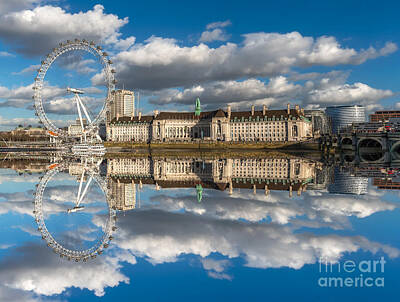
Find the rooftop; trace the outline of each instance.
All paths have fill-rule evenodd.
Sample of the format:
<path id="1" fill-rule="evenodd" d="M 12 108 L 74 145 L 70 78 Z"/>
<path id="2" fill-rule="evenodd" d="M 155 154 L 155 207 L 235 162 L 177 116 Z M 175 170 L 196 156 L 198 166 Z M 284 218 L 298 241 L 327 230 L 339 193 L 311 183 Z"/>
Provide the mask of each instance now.
<path id="1" fill-rule="evenodd" d="M 173 119 L 180 120 L 208 120 L 214 117 L 228 117 L 228 113 L 221 109 L 212 111 L 202 112 L 198 115 L 195 115 L 195 112 L 161 112 L 154 116 L 141 116 L 140 121 L 137 116 L 133 117 L 121 117 L 117 120 L 115 117 L 110 123 L 124 122 L 128 123 L 133 122 L 151 122 L 154 120 L 169 120 Z M 272 117 L 281 118 L 300 118 L 305 115 L 299 110 L 294 109 L 290 109 L 289 114 L 285 108 L 280 110 L 266 110 L 264 115 L 262 110 L 254 111 L 253 115 L 251 111 L 243 111 L 231 112 L 231 119 L 238 119 L 245 118 L 243 119 L 254 118 L 274 118 Z"/>

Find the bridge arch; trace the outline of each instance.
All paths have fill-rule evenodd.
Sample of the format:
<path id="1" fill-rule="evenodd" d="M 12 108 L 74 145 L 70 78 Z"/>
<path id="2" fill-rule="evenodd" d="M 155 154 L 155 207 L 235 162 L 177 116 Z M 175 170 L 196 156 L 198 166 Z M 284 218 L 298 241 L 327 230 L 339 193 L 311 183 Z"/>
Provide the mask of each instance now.
<path id="1" fill-rule="evenodd" d="M 351 148 L 353 145 L 353 141 L 351 137 L 343 137 L 341 141 L 340 142 L 340 143 L 342 147 L 342 148 L 347 149 Z"/>
<path id="2" fill-rule="evenodd" d="M 354 162 L 355 158 L 355 155 L 353 154 L 344 154 L 343 156 L 343 160 L 348 163 L 350 163 Z"/>
<path id="3" fill-rule="evenodd" d="M 359 156 L 362 161 L 369 162 L 375 162 L 379 161 L 384 158 L 383 146 L 381 141 L 377 139 L 373 138 L 364 138 L 359 141 L 357 146 Z"/>
<path id="4" fill-rule="evenodd" d="M 391 148 L 391 153 L 393 158 L 397 160 L 400 160 L 400 141 L 399 141 L 394 144 L 393 145 Z"/>

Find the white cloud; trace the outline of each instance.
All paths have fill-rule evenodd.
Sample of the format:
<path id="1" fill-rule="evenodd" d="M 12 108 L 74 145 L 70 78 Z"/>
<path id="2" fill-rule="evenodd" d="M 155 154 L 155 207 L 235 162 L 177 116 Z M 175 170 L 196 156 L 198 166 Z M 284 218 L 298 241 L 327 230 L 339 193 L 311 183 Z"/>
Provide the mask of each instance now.
<path id="1" fill-rule="evenodd" d="M 14 57 L 15 55 L 5 51 L 0 51 L 0 57 Z"/>
<path id="2" fill-rule="evenodd" d="M 216 48 L 201 44 L 190 47 L 179 45 L 176 40 L 157 37 L 152 37 L 141 44 L 137 43 L 127 51 L 120 52 L 115 58 L 118 79 L 130 87 L 147 90 L 157 90 L 173 87 L 188 87 L 214 81 L 226 81 L 251 77 L 273 77 L 290 72 L 294 67 L 329 66 L 344 64 L 360 64 L 381 55 L 387 55 L 397 49 L 393 43 L 387 43 L 382 49 L 376 49 L 371 47 L 367 50 L 357 50 L 341 46 L 334 37 L 321 37 L 316 39 L 312 37 L 302 36 L 298 31 L 285 34 L 271 33 L 254 33 L 244 35 L 244 43 L 238 44 L 228 42 Z M 96 76 L 93 80 L 97 80 Z"/>
<path id="3" fill-rule="evenodd" d="M 220 21 L 207 24 L 206 29 L 208 30 L 218 28 L 223 28 L 231 25 L 232 24 L 230 20 L 225 20 L 227 21 Z"/>
<path id="4" fill-rule="evenodd" d="M 116 235 L 118 247 L 129 251 L 138 256 L 147 258 L 151 263 L 175 262 L 181 254 L 193 254 L 206 257 L 213 253 L 218 253 L 228 258 L 243 257 L 247 266 L 261 268 L 271 268 L 286 267 L 299 269 L 306 264 L 314 264 L 321 256 L 331 261 L 337 261 L 346 253 L 356 252 L 361 249 L 375 253 L 381 250 L 391 257 L 399 257 L 399 250 L 390 246 L 371 241 L 361 236 L 340 236 L 332 234 L 317 235 L 312 233 L 294 232 L 290 227 L 273 224 L 245 223 L 238 221 L 217 220 L 195 215 L 170 213 L 158 211 L 143 211 L 139 212 L 130 212 L 119 219 L 119 231 Z"/>
<path id="5" fill-rule="evenodd" d="M 205 258 L 207 259 L 202 259 L 201 262 L 203 266 L 204 269 L 209 270 L 213 270 L 220 273 L 221 272 L 223 272 L 229 264 L 229 261 L 225 260 L 217 260 L 210 258 Z"/>
<path id="6" fill-rule="evenodd" d="M 111 257 L 105 255 L 95 260 L 91 260 L 90 265 L 83 263 L 71 263 L 59 258 L 57 254 L 53 254 L 50 248 L 44 245 L 28 244 L 17 249 L 12 256 L 4 257 L 1 262 L 0 275 L 0 281 L 7 289 L 20 290 L 26 292 L 32 292 L 38 295 L 44 295 L 49 296 L 62 293 L 67 289 L 73 287 L 93 291 L 96 296 L 103 296 L 105 293 L 105 288 L 118 286 L 121 283 L 129 283 L 129 278 L 120 271 L 121 266 L 120 262 L 126 261 L 132 264 L 136 263 L 135 259 L 132 255 L 125 252 Z"/>
<path id="7" fill-rule="evenodd" d="M 9 248 L 14 246 L 14 244 L 0 244 L 0 250 L 5 249 L 9 249 Z"/>
<path id="8" fill-rule="evenodd" d="M 218 28 L 217 28 L 210 31 L 206 31 L 202 32 L 201 36 L 199 40 L 201 42 L 224 41 L 226 41 L 229 39 L 229 35 L 226 34 L 222 29 Z"/>
<path id="9" fill-rule="evenodd" d="M 348 75 L 341 73 L 332 72 L 324 75 L 312 75 L 313 80 L 309 80 L 303 85 L 294 82 L 290 82 L 287 77 L 281 76 L 271 78 L 268 83 L 262 81 L 254 78 L 241 81 L 217 81 L 203 84 L 184 89 L 165 89 L 155 93 L 149 98 L 150 103 L 161 105 L 172 104 L 179 104 L 184 105 L 193 104 L 195 98 L 200 97 L 202 103 L 208 108 L 224 107 L 229 103 L 235 108 L 249 109 L 251 105 L 267 105 L 273 107 L 281 107 L 283 103 L 294 102 L 298 103 L 305 107 L 323 107 L 330 105 L 352 104 L 356 103 L 368 106 L 368 110 L 377 109 L 377 105 L 380 100 L 393 96 L 393 92 L 389 90 L 383 90 L 374 88 L 362 83 L 346 84 L 344 83 Z M 297 80 L 300 77 L 296 75 Z"/>
<path id="10" fill-rule="evenodd" d="M 36 73 L 38 68 L 41 66 L 39 65 L 38 65 L 34 64 L 36 65 L 31 65 L 25 68 L 18 72 L 14 72 L 11 74 L 16 75 L 27 74 L 28 72 L 28 74 L 32 73 Z"/>
<path id="11" fill-rule="evenodd" d="M 7 118 L 3 116 L 0 116 L 0 123 L 2 130 L 6 130 L 11 128 L 15 128 L 18 124 L 19 125 L 29 124 L 33 126 L 37 126 L 39 121 L 38 119 L 34 118 L 23 118 L 25 117 L 17 118 Z"/>
<path id="12" fill-rule="evenodd" d="M 121 27 L 128 23 L 128 18 L 121 19 L 117 16 L 112 14 L 104 14 L 104 6 L 97 4 L 93 9 L 86 12 L 70 13 L 59 7 L 46 5 L 20 11 L 8 13 L 0 16 L 0 38 L 10 44 L 18 52 L 29 55 L 42 55 L 47 53 L 60 42 L 73 38 L 78 38 L 92 40 L 98 43 L 111 44 L 118 43 L 120 35 L 119 31 Z"/>
<path id="13" fill-rule="evenodd" d="M 45 85 L 42 91 L 43 106 L 44 106 L 46 113 L 52 113 L 61 115 L 72 114 L 77 114 L 76 105 L 71 95 L 62 87 Z M 0 86 L 0 99 L 4 99 L 4 101 L 0 102 L 0 107 L 7 107 L 24 108 L 33 110 L 33 102 L 32 98 L 33 92 L 32 88 L 33 84 L 22 86 L 12 89 L 8 89 L 7 87 Z M 80 87 L 86 94 L 93 95 L 99 95 L 99 97 L 90 96 L 89 95 L 80 97 L 92 114 L 97 114 L 105 99 L 105 92 L 97 87 Z M 23 120 L 22 118 L 4 119 L 4 125 L 14 125 L 16 121 Z M 68 125 L 70 121 L 60 120 L 51 120 L 57 125 Z M 28 118 L 29 123 L 36 125 L 40 120 L 37 118 Z M 25 69 L 28 70 L 32 69 L 32 66 Z"/>
<path id="14" fill-rule="evenodd" d="M 8 12 L 18 11 L 18 10 L 30 8 L 44 1 L 42 0 L 13 0 L 11 1 L 7 0 L 4 0 L 0 1 L 0 14 L 4 14 Z"/>
<path id="15" fill-rule="evenodd" d="M 316 90 L 310 91 L 308 99 L 308 103 L 313 104 L 345 104 L 354 103 L 367 104 L 374 103 L 379 100 L 389 97 L 393 96 L 393 92 L 389 90 L 385 90 L 375 89 L 365 84 L 359 83 L 350 84 L 345 84 L 343 85 L 330 87 L 326 89 Z"/>
<path id="16" fill-rule="evenodd" d="M 182 211 L 211 218 L 229 220 L 245 220 L 255 223 L 266 219 L 278 224 L 287 224 L 291 222 L 301 225 L 328 226 L 334 229 L 341 229 L 349 226 L 348 217 L 353 216 L 363 218 L 382 211 L 391 211 L 399 207 L 394 203 L 382 200 L 382 193 L 371 188 L 368 193 L 368 198 L 360 199 L 356 196 L 347 195 L 343 196 L 332 195 L 325 191 L 307 191 L 299 198 L 289 198 L 287 192 L 272 192 L 268 197 L 261 192 L 255 196 L 250 190 L 235 191 L 230 197 L 226 192 L 214 192 L 210 194 L 204 194 L 202 203 L 198 203 L 193 197 L 185 194 L 175 195 L 166 194 L 152 198 L 150 204 L 146 207 L 159 209 L 171 212 Z"/>

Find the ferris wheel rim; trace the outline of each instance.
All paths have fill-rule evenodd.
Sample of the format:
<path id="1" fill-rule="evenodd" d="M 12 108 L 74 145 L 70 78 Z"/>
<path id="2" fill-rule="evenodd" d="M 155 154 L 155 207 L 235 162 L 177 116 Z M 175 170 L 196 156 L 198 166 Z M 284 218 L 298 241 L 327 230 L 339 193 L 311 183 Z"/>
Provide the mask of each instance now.
<path id="1" fill-rule="evenodd" d="M 42 124 L 46 127 L 48 131 L 60 137 L 69 137 L 68 132 L 57 126 L 49 119 L 44 108 L 42 94 L 46 73 L 58 57 L 68 52 L 79 50 L 85 51 L 96 57 L 102 66 L 102 72 L 106 80 L 107 92 L 103 105 L 99 113 L 95 116 L 91 122 L 86 125 L 80 135 L 94 130 L 100 123 L 103 120 L 108 109 L 108 105 L 111 98 L 111 93 L 115 88 L 116 82 L 114 76 L 115 70 L 111 68 L 112 61 L 109 58 L 107 53 L 102 51 L 102 46 L 96 46 L 95 42 L 90 42 L 83 40 L 76 39 L 73 41 L 68 40 L 64 43 L 60 43 L 58 47 L 53 49 L 45 58 L 42 62 L 34 82 L 33 88 L 34 92 L 33 96 L 35 113 L 39 118 Z"/>
<path id="2" fill-rule="evenodd" d="M 42 239 L 46 240 L 48 246 L 53 249 L 54 252 L 60 255 L 60 257 L 64 257 L 70 260 L 80 261 L 81 260 L 86 261 L 101 254 L 108 245 L 111 240 L 115 225 L 116 212 L 111 205 L 111 200 L 109 195 L 107 192 L 107 186 L 99 175 L 93 175 L 93 177 L 105 194 L 108 207 L 108 219 L 103 231 L 104 233 L 94 245 L 87 249 L 81 250 L 75 250 L 66 248 L 55 239 L 48 230 L 45 221 L 43 214 L 43 193 L 49 181 L 57 174 L 64 170 L 65 167 L 61 165 L 49 171 L 43 176 L 38 185 L 35 195 L 35 199 L 34 214 L 38 229 L 41 233 Z"/>

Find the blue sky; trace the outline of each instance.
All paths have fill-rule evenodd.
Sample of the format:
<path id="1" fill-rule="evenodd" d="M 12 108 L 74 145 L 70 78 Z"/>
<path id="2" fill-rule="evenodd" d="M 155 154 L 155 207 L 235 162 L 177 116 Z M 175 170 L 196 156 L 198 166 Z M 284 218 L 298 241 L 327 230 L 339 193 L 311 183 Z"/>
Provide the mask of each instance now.
<path id="1" fill-rule="evenodd" d="M 194 99 L 199 96 L 205 109 L 225 108 L 229 103 L 236 109 L 248 109 L 252 103 L 258 106 L 266 104 L 272 108 L 277 108 L 288 102 L 299 104 L 307 108 L 323 108 L 328 105 L 363 103 L 369 112 L 384 108 L 400 108 L 398 99 L 400 72 L 395 66 L 400 62 L 398 47 L 400 26 L 396 13 L 400 5 L 394 1 L 217 1 L 203 1 L 199 3 L 155 1 L 74 1 L 20 0 L 0 2 L 0 84 L 1 128 L 6 129 L 21 123 L 35 123 L 31 100 L 32 91 L 29 85 L 33 82 L 35 65 L 40 64 L 41 58 L 60 42 L 77 37 L 90 39 L 103 46 L 111 54 L 117 72 L 118 86 L 133 89 L 141 95 L 141 111 L 148 113 L 155 109 L 164 110 L 192 110 Z M 65 89 L 65 82 L 60 75 L 59 80 L 50 81 L 45 101 L 52 105 L 55 119 L 72 113 L 71 102 L 55 89 Z M 90 85 L 100 87 L 93 71 L 85 74 Z"/>

